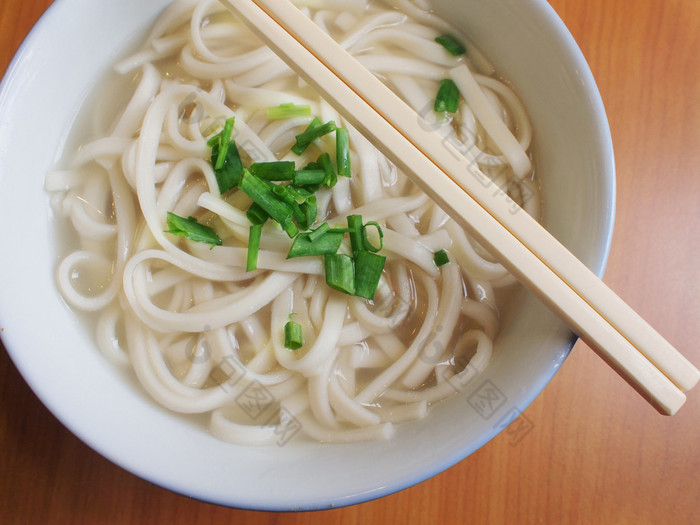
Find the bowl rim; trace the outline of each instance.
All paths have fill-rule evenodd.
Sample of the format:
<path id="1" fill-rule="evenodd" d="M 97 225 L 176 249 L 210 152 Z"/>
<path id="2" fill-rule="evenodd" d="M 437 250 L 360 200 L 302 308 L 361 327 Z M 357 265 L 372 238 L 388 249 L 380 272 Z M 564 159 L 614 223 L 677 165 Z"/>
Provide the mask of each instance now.
<path id="1" fill-rule="evenodd" d="M 68 429 L 91 448 L 118 466 L 146 480 L 177 493 L 225 506 L 255 510 L 281 511 L 310 510 L 347 506 L 375 499 L 400 491 L 432 477 L 454 465 L 493 439 L 501 430 L 495 429 L 483 436 L 480 440 L 467 446 L 435 463 L 433 467 L 409 478 L 397 479 L 394 483 L 330 501 L 304 501 L 293 507 L 272 501 L 262 504 L 258 502 L 250 504 L 244 501 L 220 500 L 201 494 L 192 495 L 188 489 L 133 464 L 126 466 L 123 457 L 117 457 L 77 425 L 63 417 L 64 408 L 56 405 L 19 356 L 22 345 L 21 338 L 7 331 L 0 334 L 8 354 L 32 390 L 47 408 Z M 597 241 L 599 256 L 591 269 L 599 277 L 603 276 L 610 251 L 614 222 L 616 190 L 614 160 L 611 135 L 603 103 L 589 67 L 575 40 L 555 11 L 545 0 L 525 0 L 550 27 L 552 36 L 565 51 L 569 59 L 585 81 L 592 111 L 595 115 L 597 144 L 607 176 L 602 177 L 606 214 L 603 220 L 603 234 Z M 15 81 L 23 62 L 29 57 L 41 34 L 60 10 L 70 5 L 73 0 L 55 0 L 44 13 L 23 41 L 6 71 L 0 84 L 0 118 L 3 113 L 2 107 L 7 101 L 7 92 L 16 88 Z M 559 367 L 555 367 L 548 373 L 541 374 L 539 383 L 523 396 L 521 404 L 522 408 L 529 406 L 551 380 Z M 564 353 L 567 357 L 577 339 L 572 333 Z M 10 302 L 10 298 L 0 300 L 0 315 L 2 314 L 2 303 Z M 0 317 L 0 326 L 5 321 Z"/>

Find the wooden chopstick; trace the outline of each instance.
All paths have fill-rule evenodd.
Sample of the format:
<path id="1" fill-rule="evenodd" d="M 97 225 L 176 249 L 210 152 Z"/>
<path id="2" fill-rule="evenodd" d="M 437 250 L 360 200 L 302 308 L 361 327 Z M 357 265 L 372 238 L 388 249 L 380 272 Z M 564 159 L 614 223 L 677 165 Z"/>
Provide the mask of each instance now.
<path id="1" fill-rule="evenodd" d="M 692 388 L 700 377 L 700 372 L 549 233 L 525 212 L 513 213 L 513 203 L 501 195 L 495 195 L 484 184 L 483 175 L 471 165 L 457 149 L 428 127 L 415 112 L 287 0 L 222 0 L 225 4 L 273 49 L 292 68 L 319 91 L 337 111 L 370 140 L 463 227 L 483 245 L 643 396 L 662 413 L 673 415 L 687 399 L 682 391 Z"/>

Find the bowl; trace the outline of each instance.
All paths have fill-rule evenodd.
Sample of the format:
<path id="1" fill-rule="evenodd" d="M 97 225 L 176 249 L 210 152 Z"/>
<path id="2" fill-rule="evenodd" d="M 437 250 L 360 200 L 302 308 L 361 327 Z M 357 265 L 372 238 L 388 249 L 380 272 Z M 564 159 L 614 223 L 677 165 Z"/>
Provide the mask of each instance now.
<path id="1" fill-rule="evenodd" d="M 262 510 L 308 510 L 344 506 L 380 497 L 421 482 L 462 460 L 506 428 L 532 402 L 562 365 L 576 337 L 529 294 L 515 319 L 499 338 L 493 360 L 482 376 L 461 393 L 433 407 L 424 421 L 402 425 L 392 441 L 331 445 L 292 441 L 285 446 L 245 447 L 218 442 L 195 421 L 168 413 L 146 398 L 129 377 L 125 377 L 100 355 L 79 318 L 68 309 L 56 290 L 53 273 L 58 259 L 48 198 L 43 189 L 44 175 L 58 160 L 79 107 L 108 68 L 168 4 L 168 0 L 57 0 L 33 29 L 7 71 L 0 90 L 0 214 L 2 255 L 0 259 L 0 327 L 4 343 L 17 368 L 37 395 L 67 428 L 100 454 L 138 476 L 182 494 L 221 505 Z M 603 272 L 610 244 L 614 213 L 614 171 L 611 138 L 600 97 L 586 62 L 561 20 L 544 0 L 433 0 L 434 9 L 468 34 L 510 81 L 528 109 L 535 132 L 534 149 L 543 186 L 544 224 L 555 236 L 600 277 Z"/>

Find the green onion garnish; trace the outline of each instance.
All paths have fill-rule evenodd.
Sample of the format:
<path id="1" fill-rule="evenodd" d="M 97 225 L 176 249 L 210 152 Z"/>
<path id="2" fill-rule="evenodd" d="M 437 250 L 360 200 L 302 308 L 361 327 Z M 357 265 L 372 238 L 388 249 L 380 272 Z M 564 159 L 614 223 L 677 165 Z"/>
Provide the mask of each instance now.
<path id="1" fill-rule="evenodd" d="M 324 222 L 317 228 L 309 233 L 309 239 L 312 243 L 331 229 L 327 222 Z"/>
<path id="2" fill-rule="evenodd" d="M 289 190 L 289 186 L 277 185 L 272 188 L 272 193 L 283 202 L 288 205 L 292 212 L 292 218 L 300 225 L 305 222 L 306 216 L 296 199 L 296 194 L 292 191 Z"/>
<path id="3" fill-rule="evenodd" d="M 220 133 L 214 135 L 207 140 L 207 146 L 211 148 L 220 143 L 221 132 L 218 132 Z M 212 163 L 215 164 L 215 163 L 216 162 Z"/>
<path id="4" fill-rule="evenodd" d="M 252 224 L 264 224 L 270 216 L 254 201 L 246 212 L 246 215 Z"/>
<path id="5" fill-rule="evenodd" d="M 362 229 L 363 228 L 362 217 L 361 215 L 349 215 L 347 218 L 348 227 L 353 255 L 356 255 L 359 251 L 364 250 L 364 241 Z"/>
<path id="6" fill-rule="evenodd" d="M 194 241 L 208 243 L 213 247 L 222 244 L 222 240 L 211 227 L 201 224 L 193 217 L 185 218 L 169 212 L 167 214 L 167 224 L 170 229 L 164 232 L 169 233 L 177 236 L 184 237 Z"/>
<path id="7" fill-rule="evenodd" d="M 304 170 L 322 170 L 322 168 L 317 162 L 313 161 L 312 161 L 302 168 Z"/>
<path id="8" fill-rule="evenodd" d="M 294 238 L 299 232 L 297 225 L 293 222 L 292 217 L 287 217 L 281 221 L 280 224 L 283 230 L 287 233 L 290 238 Z"/>
<path id="9" fill-rule="evenodd" d="M 450 262 L 447 252 L 443 249 L 440 250 L 434 253 L 434 260 L 435 264 L 439 267 L 444 265 Z"/>
<path id="10" fill-rule="evenodd" d="M 303 152 L 313 139 L 307 140 L 307 137 L 311 137 L 314 130 L 322 125 L 322 121 L 318 117 L 314 117 L 310 122 L 303 132 L 295 136 L 295 144 L 291 147 L 291 151 L 292 151 L 299 155 Z"/>
<path id="11" fill-rule="evenodd" d="M 288 235 L 292 238 L 298 234 L 299 230 L 292 220 L 294 212 L 290 206 L 275 194 L 269 183 L 251 174 L 248 170 L 244 169 L 239 186 L 242 191 L 243 191 L 273 219 L 279 223 Z"/>
<path id="12" fill-rule="evenodd" d="M 326 188 L 330 188 L 334 187 L 337 182 L 337 176 L 334 169 L 330 156 L 328 152 L 323 152 L 317 160 L 317 164 L 321 166 L 325 173 L 325 176 L 322 185 Z"/>
<path id="13" fill-rule="evenodd" d="M 262 179 L 270 181 L 287 181 L 292 180 L 295 172 L 295 163 L 292 161 L 274 161 L 272 162 L 266 162 L 254 163 L 250 165 L 249 170 L 252 174 Z"/>
<path id="14" fill-rule="evenodd" d="M 335 130 L 336 126 L 333 121 L 329 121 L 323 124 L 321 122 L 316 116 L 305 130 L 300 134 L 296 136 L 296 141 L 291 150 L 298 155 L 301 155 L 311 143 L 316 139 Z"/>
<path id="15" fill-rule="evenodd" d="M 316 231 L 312 232 L 304 232 L 296 236 L 288 254 L 287 259 L 306 256 L 333 255 L 337 254 L 342 242 L 344 234 L 343 232 L 336 232 L 330 229 L 315 236 Z"/>
<path id="16" fill-rule="evenodd" d="M 311 197 L 314 196 L 315 191 L 309 191 L 308 187 L 297 186 L 293 184 L 290 184 L 285 186 L 290 193 L 298 204 L 302 204 Z"/>
<path id="17" fill-rule="evenodd" d="M 338 175 L 347 177 L 351 177 L 350 151 L 349 150 L 349 134 L 347 129 L 343 128 L 336 128 L 336 162 Z"/>
<path id="18" fill-rule="evenodd" d="M 324 256 L 326 284 L 336 290 L 353 296 L 355 292 L 355 280 L 354 263 L 353 258 L 347 255 L 337 253 Z"/>
<path id="19" fill-rule="evenodd" d="M 311 107 L 308 105 L 297 105 L 293 103 L 288 103 L 277 106 L 267 108 L 267 115 L 268 119 L 283 119 L 296 117 L 309 116 L 311 115 Z"/>
<path id="20" fill-rule="evenodd" d="M 247 170 L 243 167 L 236 143 L 231 138 L 235 121 L 231 118 L 227 120 L 223 130 L 207 142 L 211 149 L 211 161 L 222 194 L 237 186 L 253 201 L 245 213 L 250 222 L 246 271 L 257 270 L 263 224 L 269 219 L 275 220 L 293 241 L 287 257 L 323 256 L 327 285 L 340 292 L 372 300 L 376 292 L 387 258 L 377 254 L 383 247 L 383 230 L 375 220 L 364 224 L 361 215 L 349 215 L 346 228 L 331 227 L 325 222 L 313 230 L 309 230 L 317 220 L 318 206 L 315 194 L 321 186 L 331 188 L 336 184 L 339 176 L 351 177 L 348 129 L 338 128 L 332 120 L 324 123 L 315 117 L 305 130 L 297 136 L 292 150 L 300 156 L 312 141 L 336 130 L 336 158 L 334 163 L 329 152 L 322 152 L 316 160 L 297 171 L 293 161 L 255 162 Z M 187 219 L 168 213 L 169 233 L 216 245 L 223 243 L 212 228 L 199 223 L 192 216 Z M 310 107 L 292 104 L 284 104 L 268 109 L 268 118 L 283 118 L 310 114 Z M 285 345 L 291 349 L 299 349 L 303 345 L 301 326 L 290 320 L 285 327 Z M 457 91 L 455 102 L 450 95 L 440 95 L 436 105 L 447 111 L 457 103 L 460 95 Z M 350 237 L 352 256 L 339 252 L 346 232 Z M 378 241 L 377 246 L 370 240 L 369 227 L 377 229 Z M 441 82 L 441 89 L 446 92 L 445 84 L 450 81 Z"/>
<path id="21" fill-rule="evenodd" d="M 326 172 L 322 170 L 305 169 L 296 171 L 293 178 L 293 183 L 300 186 L 311 185 L 320 185 L 324 180 L 326 176 Z"/>
<path id="22" fill-rule="evenodd" d="M 360 251 L 355 257 L 355 288 L 354 295 L 367 299 L 372 300 L 376 292 L 383 270 L 386 261 L 386 257 L 367 251 Z"/>
<path id="23" fill-rule="evenodd" d="M 227 143 L 225 158 L 223 156 L 223 162 L 220 168 L 214 168 L 214 171 L 220 193 L 223 194 L 235 187 L 240 181 L 243 169 L 242 163 L 236 143 L 233 140 Z M 221 158 L 219 144 L 215 143 L 212 147 L 212 166 L 216 161 L 218 164 L 218 158 Z"/>
<path id="24" fill-rule="evenodd" d="M 449 34 L 444 34 L 437 37 L 436 36 L 435 41 L 440 44 L 451 54 L 455 56 L 458 56 L 465 53 L 466 49 L 464 45 L 454 37 Z"/>
<path id="25" fill-rule="evenodd" d="M 219 135 L 218 150 L 216 161 L 214 164 L 214 169 L 219 170 L 223 167 L 228 151 L 234 125 L 235 117 L 232 117 L 226 120 L 223 130 Z"/>
<path id="26" fill-rule="evenodd" d="M 437 112 L 444 112 L 455 113 L 459 106 L 459 99 L 460 95 L 459 90 L 452 79 L 442 79 L 440 84 L 434 105 L 434 110 Z"/>
<path id="27" fill-rule="evenodd" d="M 309 191 L 307 188 L 312 189 L 315 191 L 319 188 L 303 187 L 290 184 L 285 186 L 282 198 L 289 203 L 294 213 L 294 217 L 299 227 L 303 230 L 309 229 L 316 220 L 317 212 L 317 200 L 313 192 Z"/>
<path id="28" fill-rule="evenodd" d="M 248 272 L 256 270 L 261 237 L 262 224 L 252 224 L 249 229 L 249 235 L 247 256 L 246 271 Z"/>
<path id="29" fill-rule="evenodd" d="M 379 251 L 383 248 L 383 232 L 381 226 L 375 221 L 371 221 L 363 225 L 361 229 L 362 233 L 363 245 L 365 250 L 375 253 Z M 375 247 L 370 241 L 367 232 L 367 228 L 371 226 L 375 227 L 377 231 L 379 239 L 379 246 Z"/>
<path id="30" fill-rule="evenodd" d="M 303 346 L 303 336 L 302 327 L 299 323 L 295 322 L 290 319 L 285 325 L 284 331 L 285 335 L 285 347 L 292 350 L 297 350 Z"/>
<path id="31" fill-rule="evenodd" d="M 316 196 L 312 195 L 305 200 L 300 206 L 305 216 L 305 220 L 299 225 L 306 229 L 310 228 L 316 220 L 318 211 L 317 202 Z"/>

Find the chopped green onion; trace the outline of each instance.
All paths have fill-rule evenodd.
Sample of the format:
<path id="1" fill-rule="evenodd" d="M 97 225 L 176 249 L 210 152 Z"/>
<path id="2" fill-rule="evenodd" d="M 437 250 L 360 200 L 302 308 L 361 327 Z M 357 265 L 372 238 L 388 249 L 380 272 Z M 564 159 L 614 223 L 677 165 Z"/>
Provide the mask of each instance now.
<path id="1" fill-rule="evenodd" d="M 302 210 L 298 202 L 297 201 L 295 193 L 289 190 L 289 186 L 277 185 L 272 188 L 272 191 L 275 196 L 288 205 L 292 212 L 292 218 L 299 224 L 305 223 L 306 215 Z"/>
<path id="2" fill-rule="evenodd" d="M 320 185 L 324 180 L 327 173 L 323 170 L 317 169 L 303 169 L 295 172 L 293 179 L 293 184 L 302 186 L 306 185 Z"/>
<path id="3" fill-rule="evenodd" d="M 298 204 L 301 204 L 308 200 L 310 197 L 314 196 L 314 192 L 309 190 L 307 187 L 297 186 L 293 184 L 290 184 L 285 186 L 290 193 Z"/>
<path id="4" fill-rule="evenodd" d="M 306 229 L 310 228 L 312 224 L 316 221 L 318 211 L 317 200 L 316 196 L 312 195 L 305 200 L 300 206 L 305 215 L 305 220 L 299 225 Z"/>
<path id="5" fill-rule="evenodd" d="M 254 201 L 246 212 L 246 215 L 252 224 L 264 224 L 270 216 L 256 203 Z"/>
<path id="6" fill-rule="evenodd" d="M 317 200 L 314 194 L 305 187 L 296 186 L 290 183 L 289 185 L 283 186 L 284 190 L 276 190 L 276 193 L 279 193 L 284 201 L 288 202 L 294 213 L 294 217 L 301 229 L 306 230 L 315 222 L 317 214 Z"/>
<path id="7" fill-rule="evenodd" d="M 338 175 L 347 177 L 351 177 L 350 151 L 349 150 L 349 134 L 347 129 L 343 128 L 336 128 L 336 162 Z"/>
<path id="8" fill-rule="evenodd" d="M 213 147 L 216 144 L 221 144 L 224 131 L 228 125 L 229 129 L 230 127 L 230 131 L 225 132 L 228 134 L 228 139 L 230 140 L 232 133 L 233 125 L 234 127 L 235 116 L 226 120 L 222 129 L 220 132 L 212 136 L 208 139 L 207 144 L 209 147 Z"/>
<path id="9" fill-rule="evenodd" d="M 371 221 L 363 225 L 361 229 L 364 249 L 370 252 L 375 253 L 379 251 L 383 248 L 383 232 L 381 226 L 375 221 Z M 377 230 L 379 241 L 379 247 L 375 247 L 370 241 L 367 232 L 367 227 L 374 226 Z"/>
<path id="10" fill-rule="evenodd" d="M 228 152 L 235 120 L 235 116 L 226 120 L 224 127 L 219 137 L 218 150 L 216 161 L 214 165 L 215 170 L 220 170 L 224 165 Z"/>
<path id="11" fill-rule="evenodd" d="M 444 79 L 440 81 L 440 86 L 437 93 L 434 105 L 434 110 L 437 112 L 445 112 L 454 113 L 458 110 L 460 93 L 458 88 L 452 79 Z"/>
<path id="12" fill-rule="evenodd" d="M 336 290 L 350 295 L 354 295 L 355 291 L 354 260 L 349 255 L 335 253 L 324 256 L 326 284 Z"/>
<path id="13" fill-rule="evenodd" d="M 283 230 L 287 233 L 290 238 L 294 238 L 299 232 L 297 225 L 293 222 L 292 217 L 285 217 L 280 223 Z"/>
<path id="14" fill-rule="evenodd" d="M 321 166 L 325 173 L 325 176 L 322 185 L 326 188 L 330 188 L 334 187 L 337 182 L 337 176 L 334 169 L 330 156 L 328 152 L 323 152 L 319 157 L 316 162 Z"/>
<path id="15" fill-rule="evenodd" d="M 367 251 L 360 251 L 355 257 L 355 288 L 354 295 L 367 299 L 372 300 L 376 292 L 383 270 L 386 261 L 386 257 Z"/>
<path id="16" fill-rule="evenodd" d="M 359 251 L 364 250 L 364 241 L 362 229 L 363 228 L 362 217 L 361 215 L 349 215 L 347 218 L 351 244 L 353 255 L 356 255 Z"/>
<path id="17" fill-rule="evenodd" d="M 275 195 L 268 182 L 261 179 L 253 175 L 245 168 L 238 187 L 243 191 L 273 219 L 277 221 L 291 238 L 297 235 L 299 231 L 292 218 L 294 212 L 290 206 Z"/>
<path id="18" fill-rule="evenodd" d="M 213 247 L 222 244 L 222 240 L 211 227 L 201 224 L 193 217 L 185 218 L 169 212 L 167 214 L 167 224 L 170 229 L 164 232 L 169 233 L 177 236 L 184 237 L 194 241 L 208 243 Z"/>
<path id="19" fill-rule="evenodd" d="M 220 133 L 214 135 L 208 139 L 207 144 L 207 146 L 211 148 L 220 143 L 221 132 L 218 132 Z"/>
<path id="20" fill-rule="evenodd" d="M 283 119 L 296 117 L 309 116 L 311 115 L 311 107 L 308 105 L 297 105 L 293 103 L 288 103 L 277 106 L 267 108 L 267 115 L 268 119 Z"/>
<path id="21" fill-rule="evenodd" d="M 248 272 L 256 270 L 261 237 L 262 224 L 252 224 L 249 229 L 249 235 L 247 257 L 246 271 Z"/>
<path id="22" fill-rule="evenodd" d="M 254 163 L 250 165 L 249 170 L 252 174 L 260 178 L 270 181 L 285 181 L 292 180 L 295 172 L 295 163 L 292 161 L 274 161 L 272 162 L 266 162 Z"/>
<path id="23" fill-rule="evenodd" d="M 208 139 L 207 144 L 209 147 L 213 147 L 216 144 L 220 144 L 223 132 L 223 128 L 222 127 L 222 131 L 212 136 Z M 225 128 L 228 121 L 234 119 L 234 117 L 230 117 L 232 118 L 227 119 L 224 124 L 224 128 Z"/>
<path id="24" fill-rule="evenodd" d="M 236 143 L 232 140 L 227 147 L 227 152 L 224 158 L 223 163 L 220 168 L 214 168 L 214 171 L 220 193 L 223 194 L 235 187 L 240 181 L 243 169 L 242 163 Z M 211 161 L 214 166 L 220 156 L 220 146 L 215 143 L 212 147 Z"/>
<path id="25" fill-rule="evenodd" d="M 336 128 L 334 121 L 329 121 L 323 124 L 321 123 L 320 119 L 315 117 L 305 130 L 300 134 L 296 136 L 296 141 L 291 149 L 295 154 L 300 155 L 305 151 L 309 144 L 318 138 L 335 130 Z"/>
<path id="26" fill-rule="evenodd" d="M 296 236 L 288 254 L 287 259 L 306 256 L 329 255 L 336 255 L 342 243 L 344 233 L 340 232 L 336 232 L 331 229 L 324 232 L 320 235 L 314 236 L 314 232 L 307 232 L 301 233 Z"/>
<path id="27" fill-rule="evenodd" d="M 292 151 L 298 155 L 301 155 L 312 141 L 313 139 L 306 141 L 306 137 L 310 137 L 314 130 L 322 125 L 322 121 L 318 117 L 314 117 L 303 132 L 295 137 L 295 144 L 291 147 L 291 151 Z"/>
<path id="28" fill-rule="evenodd" d="M 435 264 L 439 267 L 444 265 L 450 262 L 447 252 L 443 249 L 440 250 L 434 253 L 434 260 Z"/>
<path id="29" fill-rule="evenodd" d="M 324 222 L 317 228 L 309 233 L 309 241 L 313 242 L 324 234 L 331 229 L 327 222 Z"/>
<path id="30" fill-rule="evenodd" d="M 318 191 L 322 184 L 305 184 L 299 185 L 292 183 L 289 187 L 293 187 L 297 191 L 308 196 L 314 195 Z M 320 170 L 299 170 L 302 171 L 322 171 Z M 313 177 L 318 178 L 318 174 Z M 302 181 L 304 176 L 306 175 L 302 175 Z M 324 176 L 325 178 L 325 171 Z"/>
<path id="31" fill-rule="evenodd" d="M 455 56 L 458 56 L 465 53 L 466 49 L 464 45 L 458 40 L 453 36 L 449 34 L 444 34 L 433 39 L 438 43 L 441 44 L 449 53 Z"/>
<path id="32" fill-rule="evenodd" d="M 285 335 L 285 347 L 291 350 L 297 350 L 303 346 L 303 336 L 302 327 L 299 323 L 289 320 L 285 325 L 284 331 Z"/>
<path id="33" fill-rule="evenodd" d="M 322 170 L 322 168 L 317 162 L 313 161 L 312 161 L 302 168 L 302 170 Z"/>

